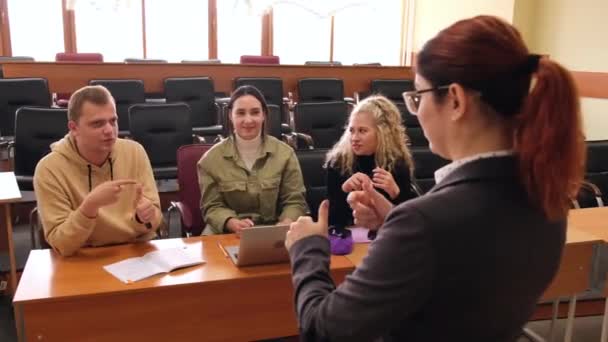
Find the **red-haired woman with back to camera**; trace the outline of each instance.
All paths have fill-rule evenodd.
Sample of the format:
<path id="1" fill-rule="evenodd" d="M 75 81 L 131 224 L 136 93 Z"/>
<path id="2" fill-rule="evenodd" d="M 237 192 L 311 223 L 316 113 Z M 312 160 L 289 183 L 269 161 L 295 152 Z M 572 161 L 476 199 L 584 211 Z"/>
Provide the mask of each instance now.
<path id="1" fill-rule="evenodd" d="M 285 242 L 291 257 L 298 318 L 303 340 L 394 341 L 516 341 L 538 300 L 556 273 L 564 243 L 569 200 L 577 191 L 583 177 L 585 152 L 577 92 L 570 74 L 556 62 L 529 53 L 520 35 L 513 26 L 496 17 L 480 16 L 455 23 L 426 43 L 418 55 L 414 91 L 403 93 L 408 109 L 417 115 L 433 152 L 454 162 L 435 172 L 437 185 L 427 194 L 394 207 L 368 183 L 363 190 L 351 193 L 348 200 L 354 210 L 355 224 L 378 229 L 378 238 L 370 245 L 368 255 L 350 276 L 336 289 L 329 274 L 329 244 L 327 240 L 327 202 L 321 206 L 318 223 L 303 217 L 293 224 Z"/>

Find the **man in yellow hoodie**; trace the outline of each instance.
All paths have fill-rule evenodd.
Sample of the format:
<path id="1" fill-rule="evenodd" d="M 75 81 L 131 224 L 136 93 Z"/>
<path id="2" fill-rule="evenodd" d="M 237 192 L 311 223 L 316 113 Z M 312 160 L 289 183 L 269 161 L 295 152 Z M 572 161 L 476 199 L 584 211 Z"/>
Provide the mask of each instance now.
<path id="1" fill-rule="evenodd" d="M 88 86 L 78 90 L 71 96 L 68 107 L 68 124 L 69 132 L 63 139 L 51 145 L 51 152 L 38 163 L 34 177 L 34 187 L 46 241 L 63 256 L 70 256 L 85 246 L 98 246 L 148 240 L 156 237 L 156 231 L 162 222 L 159 197 L 148 156 L 142 146 L 136 142 L 117 138 L 118 129 L 115 102 L 108 90 L 101 86 Z"/>

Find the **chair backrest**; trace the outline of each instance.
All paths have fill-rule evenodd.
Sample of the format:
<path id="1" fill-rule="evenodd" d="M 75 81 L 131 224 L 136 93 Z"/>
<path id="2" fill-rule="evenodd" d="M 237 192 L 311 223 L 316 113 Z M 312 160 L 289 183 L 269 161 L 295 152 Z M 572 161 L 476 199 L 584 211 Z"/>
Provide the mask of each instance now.
<path id="1" fill-rule="evenodd" d="M 14 153 L 14 172 L 17 177 L 19 184 L 21 190 L 33 190 L 32 181 L 36 165 L 40 159 L 50 152 L 50 144 L 64 137 L 68 131 L 67 109 L 53 108 L 21 107 L 16 111 L 15 128 Z"/>
<path id="2" fill-rule="evenodd" d="M 235 89 L 241 86 L 246 85 L 250 85 L 256 87 L 263 95 L 267 103 L 279 106 L 281 108 L 283 105 L 283 83 L 282 79 L 273 77 L 255 78 L 257 77 L 241 77 L 235 79 L 234 84 Z"/>
<path id="3" fill-rule="evenodd" d="M 36 60 L 32 57 L 28 56 L 0 56 L 0 62 L 33 62 Z"/>
<path id="4" fill-rule="evenodd" d="M 165 79 L 164 84 L 165 96 L 167 103 L 180 102 L 184 102 L 190 107 L 192 124 L 193 127 L 205 127 L 218 124 L 214 93 L 215 93 L 213 81 L 207 77 L 187 77 L 185 78 L 169 78 Z"/>
<path id="5" fill-rule="evenodd" d="M 281 114 L 280 107 L 269 103 L 268 107 L 269 113 L 265 123 L 267 132 L 270 135 L 282 141 L 281 126 Z"/>
<path id="6" fill-rule="evenodd" d="M 601 141 L 586 141 L 587 149 L 587 154 L 586 173 L 585 178 L 590 182 L 596 185 L 602 193 L 602 200 L 607 204 L 608 196 L 608 140 L 603 140 Z"/>
<path id="7" fill-rule="evenodd" d="M 197 164 L 202 157 L 212 146 L 211 144 L 193 144 L 180 147 L 177 151 L 177 166 L 178 164 L 177 178 L 179 187 L 178 196 L 179 201 L 186 205 L 190 211 L 192 220 L 192 227 L 184 227 L 191 229 L 190 233 L 195 236 L 200 235 L 203 229 L 204 224 L 200 206 L 201 197 L 201 193 L 198 181 L 198 175 Z"/>
<path id="8" fill-rule="evenodd" d="M 83 62 L 87 63 L 94 62 L 103 62 L 103 55 L 99 53 L 57 53 L 54 59 L 58 62 Z"/>
<path id="9" fill-rule="evenodd" d="M 221 60 L 219 59 L 208 59 L 206 60 L 181 60 L 181 63 L 194 64 L 221 64 Z"/>
<path id="10" fill-rule="evenodd" d="M 434 173 L 436 170 L 449 163 L 450 162 L 432 153 L 428 147 L 417 147 L 411 149 L 414 162 L 414 177 L 416 182 L 424 194 L 435 185 Z"/>
<path id="11" fill-rule="evenodd" d="M 145 103 L 145 94 L 143 80 L 133 80 L 125 79 L 123 80 L 92 80 L 88 83 L 91 85 L 100 85 L 105 87 L 112 95 L 115 101 L 118 118 L 119 129 L 123 131 L 130 131 L 129 114 L 129 107 L 135 104 Z"/>
<path id="12" fill-rule="evenodd" d="M 171 104 L 139 104 L 131 106 L 129 110 L 129 114 L 131 126 L 131 137 L 136 141 L 142 144 L 148 155 L 153 168 L 158 167 L 170 167 L 177 166 L 176 153 L 180 146 L 187 145 L 192 143 L 192 128 L 190 118 L 190 110 L 187 104 L 183 103 L 173 103 Z"/>
<path id="13" fill-rule="evenodd" d="M 26 106 L 51 107 L 51 97 L 46 79 L 40 78 L 16 78 L 12 79 L 0 79 L 0 136 L 14 136 L 15 118 L 16 111 L 21 107 Z"/>
<path id="14" fill-rule="evenodd" d="M 319 206 L 322 201 L 327 198 L 326 170 L 323 167 L 328 149 L 314 149 L 312 150 L 297 150 L 296 155 L 299 161 L 300 167 L 302 171 L 306 192 L 306 198 L 311 212 L 310 213 L 316 221 Z"/>
<path id="15" fill-rule="evenodd" d="M 244 55 L 240 57 L 240 63 L 243 64 L 269 64 L 273 65 L 276 64 L 280 64 L 280 60 L 279 56 L 260 56 L 248 55 Z"/>
<path id="16" fill-rule="evenodd" d="M 151 59 L 133 58 L 128 58 L 124 59 L 125 64 L 126 63 L 144 63 L 142 64 L 149 63 L 167 63 L 167 60 L 161 59 Z"/>
<path id="17" fill-rule="evenodd" d="M 342 79 L 332 78 L 305 78 L 298 80 L 298 94 L 299 102 L 316 102 L 339 101 L 344 101 L 344 87 Z"/>
<path id="18" fill-rule="evenodd" d="M 343 133 L 348 114 L 347 102 L 341 101 L 333 101 L 331 102 L 303 102 L 299 103 L 295 106 L 294 119 L 296 130 L 297 132 L 306 134 L 311 136 L 313 140 L 315 148 L 330 148 L 335 144 Z"/>
<path id="19" fill-rule="evenodd" d="M 383 95 L 395 103 L 401 112 L 404 123 L 407 127 L 421 127 L 416 116 L 410 114 L 405 105 L 402 95 L 402 92 L 415 90 L 413 80 L 405 79 L 377 79 L 371 81 L 370 88 L 371 93 Z"/>
<path id="20" fill-rule="evenodd" d="M 307 61 L 306 60 L 305 65 L 309 65 L 326 66 L 341 66 L 342 64 L 341 62 L 337 61 Z"/>

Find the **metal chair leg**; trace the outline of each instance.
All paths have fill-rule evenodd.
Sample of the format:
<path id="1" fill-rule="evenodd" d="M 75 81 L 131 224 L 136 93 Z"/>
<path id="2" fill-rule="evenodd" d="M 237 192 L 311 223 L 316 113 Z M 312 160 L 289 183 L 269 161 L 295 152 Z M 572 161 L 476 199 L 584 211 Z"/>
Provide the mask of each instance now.
<path id="1" fill-rule="evenodd" d="M 559 298 L 558 298 L 553 301 L 552 310 L 552 315 L 548 336 L 548 341 L 554 341 L 555 327 L 558 317 L 559 305 L 560 301 Z"/>
<path id="2" fill-rule="evenodd" d="M 570 299 L 570 301 L 567 320 L 566 323 L 566 327 L 564 339 L 565 342 L 571 342 L 572 340 L 573 331 L 574 325 L 577 296 L 575 293 Z"/>
<path id="3" fill-rule="evenodd" d="M 603 342 L 608 342 L 608 299 L 607 297 L 605 304 L 604 314 L 602 322 L 601 336 L 600 341 Z"/>

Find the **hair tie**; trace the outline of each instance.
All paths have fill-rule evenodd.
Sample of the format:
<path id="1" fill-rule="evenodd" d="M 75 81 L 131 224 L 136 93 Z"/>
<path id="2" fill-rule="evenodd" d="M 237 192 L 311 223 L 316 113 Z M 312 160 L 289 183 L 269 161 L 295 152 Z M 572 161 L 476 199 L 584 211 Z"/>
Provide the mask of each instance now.
<path id="1" fill-rule="evenodd" d="M 527 57 L 520 70 L 526 74 L 531 74 L 535 73 L 538 69 L 539 65 L 539 62 L 542 57 L 541 55 L 537 54 L 531 54 L 527 56 Z"/>

